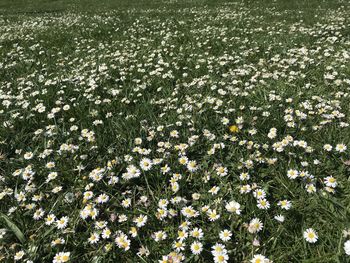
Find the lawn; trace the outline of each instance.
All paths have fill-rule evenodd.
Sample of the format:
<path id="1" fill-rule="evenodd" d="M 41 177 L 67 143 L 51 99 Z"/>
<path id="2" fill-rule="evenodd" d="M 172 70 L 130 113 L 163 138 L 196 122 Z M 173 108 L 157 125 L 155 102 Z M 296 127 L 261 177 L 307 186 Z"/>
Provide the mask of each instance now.
<path id="1" fill-rule="evenodd" d="M 0 262 L 85 262 L 176 263 L 180 262 L 305 263 L 345 263 L 350 261 L 350 2 L 340 0 L 254 0 L 247 1 L 209 0 L 56 0 L 0 0 Z"/>

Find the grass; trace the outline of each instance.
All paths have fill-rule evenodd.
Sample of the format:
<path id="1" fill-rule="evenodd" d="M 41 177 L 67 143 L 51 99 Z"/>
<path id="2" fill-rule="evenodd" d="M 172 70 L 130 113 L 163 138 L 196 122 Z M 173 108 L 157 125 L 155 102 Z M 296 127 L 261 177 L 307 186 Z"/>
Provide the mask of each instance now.
<path id="1" fill-rule="evenodd" d="M 345 243 L 349 238 L 350 218 L 349 114 L 350 56 L 349 5 L 348 1 L 266 1 L 189 0 L 165 1 L 121 1 L 61 0 L 16 1 L 2 0 L 0 7 L 0 262 L 43 262 L 134 262 L 219 262 L 221 255 L 228 256 L 227 262 L 259 262 L 257 255 L 264 255 L 266 262 L 350 262 Z M 315 243 L 308 242 L 302 234 L 311 227 L 319 236 Z M 241 214 L 226 210 L 226 206 L 231 200 L 240 204 Z M 199 241 L 203 249 L 197 256 L 190 247 Z M 259 219 L 263 226 L 260 231 L 250 224 L 254 218 Z M 179 162 L 181 156 L 197 163 L 193 167 Z M 223 252 L 215 254 L 212 250 L 216 243 L 223 244 Z M 205 235 L 200 240 L 192 233 L 199 227 Z M 198 215 L 193 217 L 183 210 L 190 205 Z M 221 237 L 225 228 L 233 234 L 228 241 Z M 298 176 L 292 179 L 287 176 L 289 170 L 298 170 Z M 292 205 L 285 210 L 280 202 L 287 199 Z M 140 216 L 147 216 L 143 226 L 136 224 Z M 151 169 L 144 168 L 144 162 L 150 162 Z M 283 215 L 283 222 L 276 220 L 277 215 Z M 168 236 L 162 240 L 159 230 Z M 262 192 L 265 197 L 257 197 L 257 191 Z M 269 202 L 266 208 L 258 202 Z"/>

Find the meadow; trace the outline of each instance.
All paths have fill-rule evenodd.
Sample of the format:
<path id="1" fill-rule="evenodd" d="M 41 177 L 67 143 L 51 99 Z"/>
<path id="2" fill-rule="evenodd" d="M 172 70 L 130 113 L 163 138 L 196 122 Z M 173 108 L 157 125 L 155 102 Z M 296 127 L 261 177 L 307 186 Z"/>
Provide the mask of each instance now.
<path id="1" fill-rule="evenodd" d="M 178 263 L 182 262 L 303 263 L 350 263 L 350 5 L 347 0 L 239 0 L 234 1 L 224 0 L 99 0 L 0 0 L 0 262 L 52 263 L 79 262 Z"/>

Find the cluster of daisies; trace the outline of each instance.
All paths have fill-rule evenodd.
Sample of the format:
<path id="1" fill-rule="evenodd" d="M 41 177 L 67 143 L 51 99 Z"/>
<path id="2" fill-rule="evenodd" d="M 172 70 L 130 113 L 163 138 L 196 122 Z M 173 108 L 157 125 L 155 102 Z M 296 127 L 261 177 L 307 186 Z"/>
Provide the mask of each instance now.
<path id="1" fill-rule="evenodd" d="M 98 12 L 94 15 L 75 13 L 0 18 L 0 191 L 0 260 L 20 262 L 155 262 L 164 263 L 197 262 L 241 262 L 258 263 L 316 261 L 333 254 L 336 262 L 347 262 L 350 254 L 349 195 L 350 138 L 349 78 L 350 46 L 347 29 L 350 17 L 347 8 L 317 8 L 311 11 L 279 10 L 277 1 L 264 8 L 253 7 L 246 3 L 222 3 L 213 7 L 170 8 L 136 9 L 128 10 L 127 16 L 121 11 Z M 315 22 L 309 22 L 302 19 L 313 15 Z"/>

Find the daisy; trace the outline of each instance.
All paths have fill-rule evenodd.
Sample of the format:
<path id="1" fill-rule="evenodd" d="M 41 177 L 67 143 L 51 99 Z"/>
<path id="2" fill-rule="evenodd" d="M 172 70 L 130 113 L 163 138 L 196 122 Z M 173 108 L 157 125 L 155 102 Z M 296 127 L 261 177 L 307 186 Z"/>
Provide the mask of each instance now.
<path id="1" fill-rule="evenodd" d="M 21 251 L 15 253 L 14 260 L 16 261 L 20 260 L 24 257 L 25 253 L 22 249 Z"/>
<path id="2" fill-rule="evenodd" d="M 273 218 L 279 222 L 282 222 L 280 223 L 284 222 L 285 218 L 283 215 L 277 215 Z"/>
<path id="3" fill-rule="evenodd" d="M 101 204 L 106 203 L 108 202 L 109 198 L 109 196 L 105 194 L 102 194 L 98 196 L 97 199 L 97 203 Z"/>
<path id="4" fill-rule="evenodd" d="M 216 254 L 218 255 L 214 255 L 214 262 L 217 263 L 227 263 L 229 258 L 227 254 Z"/>
<path id="5" fill-rule="evenodd" d="M 192 160 L 194 161 L 188 161 L 187 165 L 187 169 L 191 172 L 195 172 L 198 168 L 196 161 Z"/>
<path id="6" fill-rule="evenodd" d="M 140 138 L 135 138 L 134 141 L 135 144 L 138 145 L 142 144 L 142 139 Z"/>
<path id="7" fill-rule="evenodd" d="M 95 226 L 97 229 L 102 229 L 106 227 L 107 226 L 107 222 L 105 221 L 96 221 Z"/>
<path id="8" fill-rule="evenodd" d="M 56 254 L 53 260 L 53 263 L 61 263 L 68 262 L 70 258 L 70 252 L 60 252 Z"/>
<path id="9" fill-rule="evenodd" d="M 194 210 L 192 206 L 188 206 L 183 208 L 182 208 L 181 212 L 184 216 L 190 218 L 192 217 L 196 217 L 200 214 L 195 210 Z"/>
<path id="10" fill-rule="evenodd" d="M 131 206 L 131 199 L 129 198 L 125 199 L 124 199 L 121 204 L 124 208 L 127 208 Z"/>
<path id="11" fill-rule="evenodd" d="M 220 214 L 217 214 L 216 210 L 209 209 L 207 212 L 207 214 L 209 218 L 210 221 L 215 221 L 220 218 Z"/>
<path id="12" fill-rule="evenodd" d="M 49 162 L 46 164 L 46 168 L 50 169 L 55 167 L 55 163 L 53 162 Z"/>
<path id="13" fill-rule="evenodd" d="M 344 250 L 346 254 L 350 256 L 350 240 L 347 240 L 344 244 Z"/>
<path id="14" fill-rule="evenodd" d="M 185 156 L 181 156 L 178 160 L 180 164 L 185 165 L 188 163 L 188 158 Z"/>
<path id="15" fill-rule="evenodd" d="M 121 248 L 125 250 L 126 251 L 130 249 L 130 241 L 126 235 L 122 233 L 121 233 L 116 237 L 115 242 L 119 248 Z"/>
<path id="16" fill-rule="evenodd" d="M 182 251 L 186 248 L 184 247 L 185 245 L 182 240 L 178 240 L 180 241 L 176 241 L 174 242 L 172 247 L 178 252 Z"/>
<path id="17" fill-rule="evenodd" d="M 242 194 L 246 194 L 250 192 L 251 191 L 251 187 L 248 183 L 247 185 L 244 185 L 240 187 L 240 193 Z"/>
<path id="18" fill-rule="evenodd" d="M 227 125 L 229 123 L 229 119 L 225 117 L 224 116 L 221 120 L 221 122 L 223 125 Z"/>
<path id="19" fill-rule="evenodd" d="M 144 226 L 146 224 L 147 220 L 147 216 L 145 215 L 142 215 L 138 216 L 138 217 L 134 219 L 134 223 L 135 223 L 138 228 L 139 226 L 139 228 Z"/>
<path id="20" fill-rule="evenodd" d="M 32 159 L 34 155 L 33 154 L 32 152 L 26 152 L 24 155 L 24 159 L 28 160 Z"/>
<path id="21" fill-rule="evenodd" d="M 260 254 L 256 254 L 258 255 L 254 255 L 252 260 L 249 262 L 254 263 L 268 263 L 270 262 L 269 259 L 268 259 L 264 256 Z"/>
<path id="22" fill-rule="evenodd" d="M 188 233 L 186 231 L 182 230 L 180 230 L 179 232 L 178 230 L 178 235 L 177 239 L 182 240 L 186 239 L 188 237 Z"/>
<path id="23" fill-rule="evenodd" d="M 57 172 L 51 172 L 47 177 L 46 181 L 47 183 L 57 178 L 58 175 Z"/>
<path id="24" fill-rule="evenodd" d="M 288 210 L 290 209 L 292 205 L 290 201 L 286 200 L 283 200 L 278 202 L 278 206 L 279 206 L 283 209 Z"/>
<path id="25" fill-rule="evenodd" d="M 219 255 L 227 253 L 226 249 L 224 245 L 219 243 L 216 243 L 216 244 L 212 246 L 212 251 L 210 252 L 214 255 Z"/>
<path id="26" fill-rule="evenodd" d="M 329 152 L 330 151 L 331 151 L 333 147 L 329 144 L 325 144 L 323 147 L 324 150 Z"/>
<path id="27" fill-rule="evenodd" d="M 97 233 L 92 233 L 89 238 L 88 240 L 90 244 L 94 244 L 99 242 L 98 241 L 100 240 L 99 234 Z"/>
<path id="28" fill-rule="evenodd" d="M 288 178 L 292 179 L 296 179 L 298 177 L 299 173 L 297 170 L 296 170 L 290 169 L 292 170 L 288 170 L 287 173 Z"/>
<path id="29" fill-rule="evenodd" d="M 232 235 L 232 232 L 228 230 L 224 229 L 226 230 L 221 231 L 219 234 L 220 239 L 225 242 L 230 240 Z"/>
<path id="30" fill-rule="evenodd" d="M 245 172 L 242 172 L 244 173 L 241 173 L 239 177 L 241 181 L 248 180 L 250 179 L 250 177 L 249 173 Z"/>
<path id="31" fill-rule="evenodd" d="M 347 147 L 345 144 L 337 144 L 336 147 L 336 151 L 340 152 L 341 153 L 346 151 Z"/>
<path id="32" fill-rule="evenodd" d="M 202 243 L 196 241 L 192 243 L 190 247 L 191 251 L 194 255 L 197 255 L 201 253 L 203 249 L 203 247 Z"/>
<path id="33" fill-rule="evenodd" d="M 68 223 L 69 219 L 67 216 L 63 216 L 63 217 L 60 218 L 62 219 L 56 220 L 57 227 L 58 229 L 62 229 L 66 228 Z"/>
<path id="34" fill-rule="evenodd" d="M 270 203 L 265 199 L 260 199 L 256 202 L 258 202 L 257 206 L 259 209 L 263 209 L 265 210 L 269 208 L 270 207 Z"/>
<path id="35" fill-rule="evenodd" d="M 92 198 L 93 196 L 93 192 L 91 191 L 87 191 L 85 192 L 84 192 L 83 196 L 85 200 L 88 200 Z"/>
<path id="36" fill-rule="evenodd" d="M 225 167 L 221 166 L 217 168 L 216 169 L 217 175 L 220 176 L 226 176 L 228 172 L 228 169 Z"/>
<path id="37" fill-rule="evenodd" d="M 131 236 L 135 238 L 138 234 L 137 229 L 136 227 L 131 227 L 129 233 Z"/>
<path id="38" fill-rule="evenodd" d="M 316 188 L 314 184 L 307 184 L 305 187 L 307 192 L 310 193 L 315 193 L 316 192 Z"/>
<path id="39" fill-rule="evenodd" d="M 311 228 L 309 228 L 304 231 L 303 235 L 307 242 L 312 243 L 313 243 L 317 242 L 318 238 L 317 232 Z"/>
<path id="40" fill-rule="evenodd" d="M 253 218 L 250 222 L 248 226 L 248 232 L 252 233 L 256 233 L 261 231 L 263 228 L 263 223 L 259 220 L 261 219 L 255 218 Z"/>
<path id="41" fill-rule="evenodd" d="M 164 174 L 168 173 L 171 169 L 170 168 L 167 164 L 163 166 L 160 168 L 161 173 Z"/>
<path id="42" fill-rule="evenodd" d="M 140 162 L 140 166 L 142 170 L 147 171 L 149 171 L 152 167 L 153 163 L 152 165 L 152 160 L 151 160 L 147 158 L 143 158 Z"/>
<path id="43" fill-rule="evenodd" d="M 65 240 L 62 238 L 58 238 L 56 239 L 51 242 L 51 246 L 53 247 L 57 245 L 60 245 L 65 243 Z"/>
<path id="44" fill-rule="evenodd" d="M 157 242 L 164 240 L 167 238 L 167 234 L 163 231 L 158 231 L 154 233 L 153 234 L 153 239 Z"/>
<path id="45" fill-rule="evenodd" d="M 178 138 L 179 136 L 179 135 L 178 131 L 174 130 L 170 132 L 170 137 Z"/>
<path id="46" fill-rule="evenodd" d="M 158 206 L 162 208 L 166 208 L 169 203 L 170 202 L 166 199 L 160 199 L 158 202 Z"/>
<path id="47" fill-rule="evenodd" d="M 202 239 L 203 237 L 203 233 L 202 229 L 198 228 L 194 228 L 190 233 L 190 234 L 193 238 Z"/>
<path id="48" fill-rule="evenodd" d="M 337 186 L 337 182 L 335 178 L 333 176 L 329 176 L 324 178 L 324 182 L 326 185 L 326 186 L 334 188 Z"/>
<path id="49" fill-rule="evenodd" d="M 253 192 L 253 196 L 257 199 L 264 199 L 266 197 L 266 193 L 265 191 L 261 189 L 258 189 Z"/>
<path id="50" fill-rule="evenodd" d="M 219 187 L 215 186 L 214 186 L 207 192 L 210 193 L 213 195 L 216 195 L 220 189 Z"/>
<path id="51" fill-rule="evenodd" d="M 37 220 L 41 219 L 44 215 L 45 213 L 43 209 L 41 208 L 40 208 L 36 210 L 33 216 L 34 219 Z"/>
<path id="52" fill-rule="evenodd" d="M 110 238 L 110 237 L 112 233 L 110 229 L 109 228 L 105 228 L 102 232 L 102 235 L 101 235 L 103 239 L 107 239 Z"/>
<path id="53" fill-rule="evenodd" d="M 230 201 L 232 202 L 227 203 L 225 207 L 228 212 L 232 213 L 236 213 L 238 215 L 242 214 L 241 213 L 240 204 L 235 201 Z"/>

